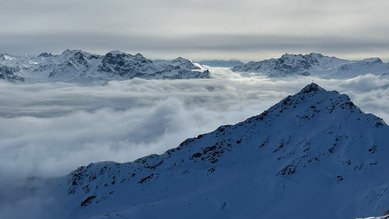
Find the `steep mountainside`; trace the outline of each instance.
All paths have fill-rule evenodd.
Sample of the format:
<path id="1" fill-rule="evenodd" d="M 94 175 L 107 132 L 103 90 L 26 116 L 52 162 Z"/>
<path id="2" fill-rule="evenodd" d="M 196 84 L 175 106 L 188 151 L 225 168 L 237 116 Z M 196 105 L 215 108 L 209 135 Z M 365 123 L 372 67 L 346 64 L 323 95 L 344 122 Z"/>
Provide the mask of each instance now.
<path id="1" fill-rule="evenodd" d="M 140 54 L 133 55 L 116 51 L 110 52 L 103 56 L 89 53 L 79 50 L 67 50 L 59 55 L 54 55 L 47 53 L 43 53 L 37 56 L 25 56 L 15 57 L 4 54 L 0 56 L 0 65 L 7 69 L 6 73 L 2 70 L 0 74 L 0 79 L 4 79 L 10 81 L 19 81 L 34 82 L 60 81 L 63 82 L 102 82 L 112 80 L 125 80 L 134 78 L 153 79 L 181 79 L 204 78 L 210 78 L 210 72 L 195 65 L 189 60 L 180 57 L 176 59 L 162 63 L 151 60 L 146 58 Z"/>
<path id="2" fill-rule="evenodd" d="M 334 57 L 330 57 L 315 53 L 304 55 L 285 54 L 278 58 L 255 62 L 253 61 L 246 64 L 235 67 L 231 69 L 236 72 L 250 72 L 263 74 L 272 77 L 280 77 L 296 75 L 301 75 L 305 76 L 309 75 L 333 78 L 341 78 L 354 77 L 359 75 L 371 73 L 379 75 L 384 74 L 389 72 L 389 63 L 383 63 L 381 59 L 377 58 L 371 58 L 358 61 L 353 61 L 341 59 Z"/>
<path id="3" fill-rule="evenodd" d="M 243 218 L 259 218 L 263 219 L 292 218 L 341 219 L 382 215 L 389 207 L 389 176 L 387 172 L 389 165 L 389 128 L 383 120 L 371 114 L 366 114 L 351 102 L 348 96 L 334 91 L 327 91 L 315 84 L 309 84 L 294 96 L 289 96 L 261 114 L 234 125 L 223 126 L 212 132 L 184 141 L 176 148 L 171 149 L 160 155 L 150 155 L 129 163 L 101 162 L 78 168 L 68 176 L 50 181 L 53 190 L 51 194 L 60 198 L 54 205 L 62 208 L 55 218 Z"/>

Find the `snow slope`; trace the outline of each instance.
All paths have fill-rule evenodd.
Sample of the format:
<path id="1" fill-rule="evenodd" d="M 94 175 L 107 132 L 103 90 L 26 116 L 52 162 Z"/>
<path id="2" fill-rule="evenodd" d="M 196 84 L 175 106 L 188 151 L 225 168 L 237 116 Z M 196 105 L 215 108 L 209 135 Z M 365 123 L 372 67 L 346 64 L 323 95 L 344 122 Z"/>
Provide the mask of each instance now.
<path id="1" fill-rule="evenodd" d="M 14 69 L 11 76 L 9 72 L 6 77 L 2 70 L 0 74 L 0 79 L 4 79 L 13 82 L 17 81 L 36 82 L 61 81 L 62 82 L 82 82 L 86 83 L 93 82 L 103 82 L 111 80 L 125 80 L 134 78 L 153 79 L 181 79 L 204 78 L 210 78 L 210 74 L 208 70 L 203 69 L 195 65 L 189 60 L 180 57 L 176 59 L 167 61 L 163 63 L 157 62 L 146 58 L 140 54 L 133 55 L 117 51 L 113 51 L 108 53 L 103 56 L 89 53 L 79 50 L 65 50 L 61 55 L 54 55 L 47 53 L 43 53 L 37 56 L 19 56 L 19 57 L 2 54 L 0 57 L 0 66 L 7 68 Z"/>
<path id="2" fill-rule="evenodd" d="M 342 219 L 383 215 L 389 208 L 389 176 L 387 172 L 389 165 L 389 128 L 383 120 L 371 114 L 366 114 L 351 102 L 348 96 L 334 91 L 327 91 L 315 84 L 309 84 L 298 93 L 287 97 L 261 114 L 234 125 L 221 126 L 216 131 L 185 140 L 176 148 L 171 149 L 160 155 L 152 155 L 127 163 L 104 162 L 94 163 L 79 168 L 67 176 L 60 178 L 48 180 L 45 188 L 51 188 L 50 194 L 57 198 L 48 209 L 53 209 L 50 218 L 190 218 L 259 218 L 263 219 L 290 218 Z"/>
<path id="3" fill-rule="evenodd" d="M 246 64 L 235 67 L 231 69 L 236 72 L 248 72 L 264 74 L 270 77 L 280 77 L 296 75 L 301 75 L 305 76 L 309 75 L 330 78 L 347 78 L 370 73 L 379 75 L 384 74 L 389 72 L 389 63 L 383 63 L 381 59 L 377 58 L 370 58 L 358 61 L 354 61 L 336 58 L 337 57 L 331 57 L 316 53 L 306 54 L 307 55 L 297 54 L 285 54 L 276 59 L 270 59 L 256 62 L 252 61 Z"/>

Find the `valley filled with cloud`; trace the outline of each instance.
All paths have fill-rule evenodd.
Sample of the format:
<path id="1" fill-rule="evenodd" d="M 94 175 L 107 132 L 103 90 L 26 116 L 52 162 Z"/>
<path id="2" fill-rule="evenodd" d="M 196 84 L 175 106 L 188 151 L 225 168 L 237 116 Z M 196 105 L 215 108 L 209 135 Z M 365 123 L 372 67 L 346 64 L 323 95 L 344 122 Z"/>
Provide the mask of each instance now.
<path id="1" fill-rule="evenodd" d="M 176 147 L 187 138 L 211 131 L 222 125 L 237 123 L 251 116 L 257 115 L 287 96 L 297 92 L 308 83 L 314 82 L 329 90 L 337 90 L 350 96 L 353 102 L 365 112 L 373 113 L 389 122 L 389 100 L 385 97 L 389 96 L 389 79 L 381 76 L 366 75 L 348 79 L 322 79 L 309 77 L 281 78 L 268 78 L 247 74 L 239 74 L 223 68 L 211 68 L 213 79 L 173 80 L 148 80 L 136 79 L 125 81 L 112 81 L 102 85 L 90 86 L 62 83 L 22 84 L 0 83 L 0 127 L 1 138 L 0 143 L 0 176 L 8 181 L 34 176 L 43 177 L 51 177 L 64 175 L 81 165 L 107 160 L 122 162 L 128 162 L 152 153 L 162 153 L 168 149 Z"/>

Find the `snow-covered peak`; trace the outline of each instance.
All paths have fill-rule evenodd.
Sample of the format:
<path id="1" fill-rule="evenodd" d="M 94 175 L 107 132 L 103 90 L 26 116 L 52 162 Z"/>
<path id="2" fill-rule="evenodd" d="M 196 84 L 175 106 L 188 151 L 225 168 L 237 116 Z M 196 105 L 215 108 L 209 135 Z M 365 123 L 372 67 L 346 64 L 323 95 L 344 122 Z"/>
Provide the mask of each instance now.
<path id="1" fill-rule="evenodd" d="M 53 57 L 54 55 L 50 53 L 47 52 L 43 52 L 39 54 L 38 57 L 45 57 L 43 58 Z"/>
<path id="2" fill-rule="evenodd" d="M 313 57 L 318 58 L 322 58 L 325 56 L 323 54 L 319 53 L 313 53 L 315 52 L 309 54 L 307 55 Z"/>
<path id="3" fill-rule="evenodd" d="M 139 54 L 133 55 L 125 53 L 121 53 L 116 51 L 114 52 L 110 52 L 105 55 L 102 60 L 100 65 L 98 66 L 99 71 L 106 72 L 111 72 L 122 76 L 130 74 L 140 74 L 144 73 L 148 74 L 156 71 L 156 67 L 151 60 L 145 58 L 143 55 Z"/>
<path id="4" fill-rule="evenodd" d="M 134 57 L 138 59 L 142 59 L 140 60 L 145 59 L 146 59 L 142 54 L 138 53 L 137 54 L 136 53 Z"/>
<path id="5" fill-rule="evenodd" d="M 103 162 L 81 167 L 57 182 L 53 192 L 61 201 L 56 206 L 66 206 L 64 218 L 96 218 L 118 215 L 122 218 L 197 218 L 312 218 L 349 218 L 366 217 L 370 215 L 382 215 L 385 210 L 389 209 L 389 177 L 386 173 L 389 162 L 387 158 L 389 151 L 389 127 L 379 118 L 371 114 L 366 114 L 353 104 L 348 96 L 334 91 L 328 91 L 313 83 L 306 86 L 299 92 L 282 100 L 261 114 L 234 125 L 221 126 L 214 131 L 184 141 L 177 147 L 171 149 L 160 155 L 150 155 L 128 163 Z"/>
<path id="6" fill-rule="evenodd" d="M 88 53 L 84 51 L 80 50 L 72 50 L 68 49 L 66 50 L 59 55 L 59 57 L 63 59 L 63 60 L 67 60 L 75 56 L 87 56 Z"/>
<path id="7" fill-rule="evenodd" d="M 185 69 L 190 69 L 197 70 L 201 69 L 200 67 L 194 64 L 191 60 L 180 57 L 177 58 L 170 61 L 170 63 L 171 65 L 178 66 Z"/>
<path id="8" fill-rule="evenodd" d="M 322 129 L 328 122 L 332 122 L 332 125 L 339 123 L 348 123 L 357 117 L 357 121 L 365 121 L 364 125 L 371 127 L 377 127 L 386 126 L 386 123 L 382 119 L 371 114 L 364 114 L 350 99 L 346 94 L 340 94 L 336 91 L 328 91 L 322 88 L 315 83 L 311 83 L 303 88 L 300 92 L 292 96 L 287 97 L 267 110 L 262 114 L 259 117 L 277 118 L 277 120 L 285 120 L 299 127 L 304 125 L 313 121 L 321 125 Z M 352 120 L 348 121 L 345 118 L 349 119 L 353 118 Z"/>
<path id="9" fill-rule="evenodd" d="M 12 61 L 16 59 L 16 58 L 10 55 L 6 54 L 0 54 L 0 60 L 5 60 Z"/>
<path id="10" fill-rule="evenodd" d="M 324 92 L 325 90 L 315 83 L 312 83 L 307 85 L 301 90 L 302 91 L 298 94 L 304 93 L 302 94 L 312 93 L 316 93 L 320 91 Z"/>
<path id="11" fill-rule="evenodd" d="M 304 60 L 310 62 L 311 62 L 314 64 L 318 63 L 318 60 L 324 58 L 331 58 L 323 55 L 319 53 L 313 53 L 302 55 L 304 54 L 291 54 L 285 53 L 278 59 L 289 60 Z"/>

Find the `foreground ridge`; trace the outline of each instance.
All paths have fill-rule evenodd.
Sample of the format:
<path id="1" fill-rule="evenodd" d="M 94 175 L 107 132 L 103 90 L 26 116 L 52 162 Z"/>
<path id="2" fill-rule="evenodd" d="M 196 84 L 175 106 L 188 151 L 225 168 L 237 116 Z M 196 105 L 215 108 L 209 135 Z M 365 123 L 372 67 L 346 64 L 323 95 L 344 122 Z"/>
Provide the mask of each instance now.
<path id="1" fill-rule="evenodd" d="M 81 167 L 59 180 L 53 190 L 57 197 L 61 197 L 58 206 L 65 206 L 65 218 L 98 218 L 102 217 L 121 218 L 279 218 L 326 218 L 347 218 L 366 217 L 370 215 L 382 215 L 389 207 L 389 177 L 387 173 L 389 148 L 389 128 L 383 120 L 371 114 L 366 114 L 353 104 L 348 96 L 334 91 L 328 91 L 313 83 L 306 86 L 296 94 L 285 98 L 261 114 L 234 125 L 222 126 L 212 132 L 185 140 L 176 148 L 171 149 L 160 155 L 150 155 L 128 163 L 100 162 Z"/>

